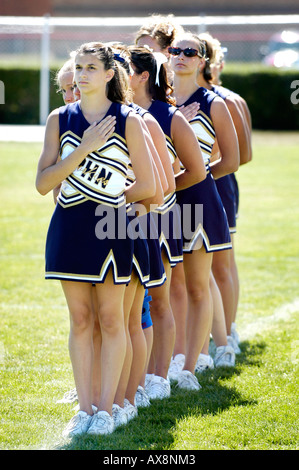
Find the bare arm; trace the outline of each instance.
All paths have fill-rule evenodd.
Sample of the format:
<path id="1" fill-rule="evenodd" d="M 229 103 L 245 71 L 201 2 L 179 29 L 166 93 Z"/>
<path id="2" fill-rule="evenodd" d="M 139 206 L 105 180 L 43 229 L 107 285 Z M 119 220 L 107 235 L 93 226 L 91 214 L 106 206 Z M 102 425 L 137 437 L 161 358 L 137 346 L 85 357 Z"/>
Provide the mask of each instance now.
<path id="1" fill-rule="evenodd" d="M 155 193 L 152 197 L 144 199 L 137 203 L 144 205 L 147 212 L 156 208 L 164 202 L 164 190 L 161 183 L 161 170 L 164 176 L 164 180 L 167 184 L 166 178 L 162 166 L 161 167 L 159 172 L 156 164 L 156 160 L 154 156 L 153 156 L 156 152 L 155 148 L 148 130 L 142 121 L 143 126 L 145 126 L 144 131 L 145 138 L 148 149 L 149 154 L 151 158 L 152 166 L 154 174 L 156 189 Z M 161 163 L 157 155 L 158 160 L 157 164 Z"/>
<path id="2" fill-rule="evenodd" d="M 156 189 L 155 179 L 151 156 L 147 145 L 142 124 L 140 121 L 140 117 L 133 113 L 130 113 L 126 121 L 126 141 L 130 156 L 135 177 L 136 178 L 134 183 L 125 190 L 127 203 L 140 201 L 151 197 L 155 195 Z"/>
<path id="3" fill-rule="evenodd" d="M 213 101 L 211 105 L 211 115 L 221 156 L 221 158 L 210 168 L 214 178 L 217 179 L 228 174 L 235 172 L 238 168 L 240 159 L 237 135 L 231 116 L 227 107 L 221 98 L 217 97 Z"/>
<path id="4" fill-rule="evenodd" d="M 250 144 L 248 132 L 246 131 L 247 123 L 244 118 L 244 114 L 240 110 L 234 99 L 228 96 L 225 102 L 231 115 L 236 131 L 238 140 L 240 157 L 240 165 L 247 163 L 251 158 Z"/>
<path id="5" fill-rule="evenodd" d="M 145 121 L 152 138 L 154 145 L 162 165 L 167 182 L 168 187 L 164 193 L 165 195 L 172 193 L 175 189 L 175 182 L 173 170 L 169 154 L 167 147 L 165 136 L 158 122 L 153 117 L 146 113 L 145 117 Z"/>
<path id="6" fill-rule="evenodd" d="M 147 124 L 148 123 L 154 119 L 148 112 L 143 118 L 141 121 L 143 126 L 146 138 L 147 143 L 157 170 L 159 176 L 160 182 L 163 192 L 163 194 L 167 192 L 169 187 L 167 178 L 161 160 L 160 156 L 158 153 L 153 141 L 152 136 L 148 127 Z M 154 125 L 159 123 L 155 121 Z"/>
<path id="7" fill-rule="evenodd" d="M 245 125 L 245 129 L 247 136 L 247 137 L 249 144 L 249 157 L 246 163 L 247 163 L 252 160 L 252 123 L 251 114 L 245 99 L 238 95 L 234 97 L 236 104 L 238 107 L 244 119 Z M 241 160 L 239 164 L 242 164 Z"/>

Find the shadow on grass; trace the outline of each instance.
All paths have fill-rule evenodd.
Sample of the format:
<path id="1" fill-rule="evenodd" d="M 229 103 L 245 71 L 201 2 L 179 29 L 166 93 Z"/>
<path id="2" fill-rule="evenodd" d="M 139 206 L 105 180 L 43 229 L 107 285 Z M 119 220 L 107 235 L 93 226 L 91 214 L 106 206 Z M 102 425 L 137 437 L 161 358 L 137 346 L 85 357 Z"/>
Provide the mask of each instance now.
<path id="1" fill-rule="evenodd" d="M 125 426 L 118 428 L 111 436 L 81 436 L 56 447 L 56 450 L 136 450 L 156 451 L 170 448 L 173 442 L 173 432 L 178 421 L 191 417 L 199 418 L 209 415 L 217 415 L 232 407 L 256 405 L 256 401 L 245 398 L 233 387 L 225 382 L 236 375 L 240 375 L 245 367 L 258 366 L 261 362 L 261 357 L 266 346 L 265 343 L 257 343 L 242 342 L 241 347 L 242 353 L 237 356 L 235 367 L 231 368 L 219 367 L 197 375 L 202 388 L 200 391 L 184 391 L 177 388 L 175 383 L 172 384 L 172 392 L 170 398 L 162 400 L 155 400 L 150 407 L 138 410 L 138 417 Z"/>

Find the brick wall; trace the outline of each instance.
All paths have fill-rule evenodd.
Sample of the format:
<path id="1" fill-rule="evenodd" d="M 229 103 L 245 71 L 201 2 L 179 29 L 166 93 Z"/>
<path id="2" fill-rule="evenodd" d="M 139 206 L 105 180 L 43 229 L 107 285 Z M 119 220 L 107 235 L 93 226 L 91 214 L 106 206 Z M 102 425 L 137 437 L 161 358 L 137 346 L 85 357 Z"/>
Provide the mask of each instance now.
<path id="1" fill-rule="evenodd" d="M 263 0 L 263 3 L 259 0 L 150 0 L 108 0 L 41 0 L 1 0 L 0 9 L 0 15 L 38 16 L 49 13 L 55 16 L 92 16 L 96 15 L 111 16 L 115 15 L 120 16 L 146 16 L 153 13 L 162 13 L 160 14 L 172 13 L 176 15 L 192 15 L 201 14 L 218 15 L 241 14 L 275 14 L 298 13 L 298 0 Z"/>
<path id="2" fill-rule="evenodd" d="M 1 0 L 0 5 L 0 16 L 42 16 L 47 13 L 53 14 L 53 0 Z"/>
<path id="3" fill-rule="evenodd" d="M 259 0 L 159 0 L 122 0 L 109 0 L 108 2 L 104 0 L 87 0 L 83 3 L 82 0 L 52 0 L 53 4 L 53 8 L 56 15 L 72 14 L 77 15 L 86 16 L 94 14 L 126 16 L 136 15 L 134 16 L 145 16 L 154 13 L 159 13 L 164 14 L 171 13 L 183 16 L 200 14 L 201 13 L 214 15 L 245 14 L 269 14 L 292 13 L 298 13 L 298 0 L 263 0 L 263 3 Z"/>

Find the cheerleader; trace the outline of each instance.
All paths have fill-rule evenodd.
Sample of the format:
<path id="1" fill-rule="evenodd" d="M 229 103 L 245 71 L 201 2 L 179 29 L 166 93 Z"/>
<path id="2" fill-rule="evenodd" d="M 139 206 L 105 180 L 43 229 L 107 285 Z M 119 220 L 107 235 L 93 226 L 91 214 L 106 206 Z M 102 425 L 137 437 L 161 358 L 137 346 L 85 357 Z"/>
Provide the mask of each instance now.
<path id="1" fill-rule="evenodd" d="M 162 202 L 164 192 L 168 190 L 171 185 L 170 179 L 166 177 L 167 172 L 165 167 L 165 172 L 145 121 L 150 122 L 144 118 L 145 111 L 131 103 L 128 105 L 138 113 L 152 160 L 156 185 L 156 192 L 154 196 L 138 202 L 138 204 L 127 204 L 127 211 L 130 222 L 134 227 L 134 231 L 137 235 L 134 239 L 133 269 L 130 283 L 126 290 L 124 300 L 125 323 L 127 336 L 127 348 L 126 355 L 112 410 L 115 426 L 124 424 L 134 418 L 138 413 L 137 406 L 149 406 L 149 401 L 142 386 L 144 372 L 152 343 L 148 343 L 148 332 L 152 327 L 149 309 L 149 297 L 145 288 L 147 283 L 153 275 L 153 265 L 157 273 L 159 265 L 164 270 L 162 262 L 153 252 L 152 247 L 145 235 L 140 221 L 147 216 L 146 212 Z M 130 69 L 129 63 L 125 57 L 123 46 L 113 46 L 116 58 L 122 66 L 119 71 L 123 73 L 123 79 L 128 85 Z M 135 175 L 131 164 L 128 169 L 127 180 L 128 185 L 135 183 Z M 164 276 L 159 274 L 158 279 Z"/>
<path id="2" fill-rule="evenodd" d="M 238 116 L 239 112 L 243 118 L 243 124 L 247 135 L 246 139 L 248 143 L 248 150 L 242 153 L 240 148 L 240 165 L 246 164 L 252 160 L 252 123 L 250 111 L 244 98 L 227 88 L 223 87 L 221 79 L 221 74 L 225 64 L 225 53 L 219 41 L 209 35 L 205 35 L 204 39 L 211 43 L 216 52 L 215 59 L 211 64 L 212 82 L 213 86 L 222 94 L 230 111 L 233 111 L 232 117 L 235 123 L 234 116 Z M 234 291 L 234 300 L 233 311 L 231 319 L 231 329 L 230 333 L 236 343 L 239 344 L 239 336 L 236 330 L 236 319 L 239 295 L 239 281 L 238 270 L 235 257 L 234 248 L 234 241 L 236 229 L 231 231 L 232 243 L 232 249 L 230 255 L 230 265 L 231 275 L 233 279 Z M 236 176 L 233 172 L 230 176 L 230 182 L 234 198 L 235 222 L 238 218 L 239 198 L 239 189 Z M 224 188 L 220 179 L 216 184 L 222 198 L 224 192 Z M 234 111 L 234 107 L 237 107 L 238 112 Z"/>
<path id="3" fill-rule="evenodd" d="M 219 56 L 220 50 L 220 45 L 213 37 L 206 33 L 199 35 L 199 39 L 205 42 L 207 58 L 205 66 L 198 75 L 197 80 L 198 85 L 213 91 L 222 98 L 227 106 L 231 116 L 237 133 L 240 158 L 240 165 L 246 163 L 250 160 L 251 150 L 248 130 L 246 122 L 243 115 L 229 91 L 213 84 L 213 65 L 221 60 Z M 225 250 L 214 253 L 212 268 L 216 283 L 219 288 L 222 298 L 225 320 L 227 339 L 228 343 L 234 348 L 235 353 L 240 353 L 240 349 L 231 336 L 231 325 L 233 320 L 233 316 L 235 301 L 235 292 L 234 279 L 231 267 L 231 262 L 233 255 L 233 245 L 231 250 Z M 231 239 L 236 231 L 236 195 L 232 178 L 235 174 L 231 173 L 216 180 L 216 185 L 227 215 Z M 221 157 L 216 145 L 216 154 L 215 159 Z"/>
<path id="4" fill-rule="evenodd" d="M 125 287 L 130 282 L 133 254 L 133 241 L 126 229 L 129 224 L 124 204 L 150 197 L 156 192 L 153 170 L 140 121 L 130 107 L 124 105 L 126 98 L 112 49 L 101 44 L 83 44 L 75 53 L 75 80 L 81 95 L 81 100 L 53 111 L 47 121 L 44 144 L 37 168 L 36 188 L 43 196 L 62 183 L 56 207 L 49 226 L 46 244 L 46 279 L 60 279 L 70 313 L 70 329 L 69 348 L 79 403 L 79 412 L 72 418 L 63 435 L 72 436 L 87 432 L 91 434 L 107 434 L 113 431 L 112 405 L 122 369 L 126 346 L 123 307 Z M 101 365 L 101 395 L 98 403 L 91 402 L 93 351 L 92 336 L 94 323 L 91 301 L 92 284 L 96 286 L 98 303 L 97 308 L 102 336 Z M 128 166 L 131 161 L 136 179 L 135 184 L 126 189 L 125 185 Z M 62 158 L 57 161 L 58 153 Z"/>
<path id="5" fill-rule="evenodd" d="M 223 59 L 223 54 L 219 42 L 209 34 L 205 33 L 198 36 L 201 40 L 205 41 L 208 58 L 205 67 L 198 76 L 197 84 L 213 91 L 225 101 L 233 121 L 237 133 L 240 157 L 240 166 L 251 160 L 251 145 L 249 128 L 244 114 L 236 96 L 229 90 L 219 86 L 219 78 L 218 84 L 214 84 L 214 74 L 217 70 Z M 233 319 L 238 293 L 238 284 L 234 275 L 234 250 L 232 245 L 232 250 L 220 252 L 214 254 L 212 267 L 216 282 L 219 287 L 222 297 L 226 323 L 226 327 L 229 343 L 234 347 L 235 353 L 240 353 L 239 347 L 233 339 L 231 335 L 231 327 Z M 234 172 L 216 180 L 216 185 L 227 215 L 232 241 L 233 236 L 236 232 L 236 226 L 238 195 L 235 183 L 236 180 Z"/>
<path id="6" fill-rule="evenodd" d="M 152 346 L 152 333 L 153 329 L 149 305 L 151 298 L 144 290 L 142 279 L 137 284 L 129 315 L 129 328 L 131 343 L 133 351 L 130 374 L 125 391 L 124 386 L 126 380 L 126 374 L 124 370 L 116 399 L 118 405 L 122 408 L 122 402 L 126 411 L 130 411 L 129 419 L 137 415 L 137 407 L 150 405 L 149 398 L 144 388 L 145 384 L 145 375 Z M 151 215 L 151 211 L 162 203 L 165 195 L 173 192 L 175 188 L 174 176 L 164 134 L 158 123 L 149 112 L 132 102 L 130 105 L 142 118 L 145 135 L 158 175 L 157 185 L 162 189 L 162 198 L 159 202 L 157 197 L 142 201 L 148 213 L 143 215 L 139 215 L 138 220 L 147 235 L 147 241 L 150 263 L 149 279 L 145 287 L 161 286 L 165 281 L 166 275 L 162 259 L 157 228 Z M 133 73 L 129 63 L 129 53 L 123 45 L 118 44 L 117 46 L 113 45 L 119 52 L 121 64 L 129 77 Z M 142 253 L 139 249 L 134 258 L 136 264 L 142 263 Z M 134 172 L 130 168 L 128 181 L 134 182 L 135 178 Z M 147 353 L 144 363 L 144 348 L 142 344 L 142 339 L 146 341 Z M 140 335 L 140 315 L 142 309 L 142 335 Z M 132 208 L 130 206 L 129 214 Z"/>
<path id="7" fill-rule="evenodd" d="M 172 14 L 165 17 L 159 15 L 152 15 L 146 23 L 142 25 L 136 34 L 134 43 L 138 46 L 143 46 L 150 49 L 154 52 L 164 54 L 167 59 L 165 66 L 167 70 L 169 84 L 173 82 L 173 72 L 169 66 L 169 54 L 168 49 L 171 45 L 177 35 L 181 34 L 185 31 L 182 26 L 175 22 Z M 181 320 L 181 325 L 184 321 L 184 313 L 187 308 L 187 301 L 186 290 L 184 286 L 184 273 L 182 264 L 179 263 L 173 266 L 170 290 L 170 296 L 171 306 L 175 321 Z M 176 331 L 176 337 L 173 355 L 168 373 L 168 377 L 171 379 L 176 377 L 177 363 L 179 362 L 182 368 L 185 356 L 179 352 L 185 350 L 185 328 L 178 328 Z M 195 102 L 190 104 L 186 108 L 183 106 L 179 107 L 185 117 L 188 121 L 195 116 L 199 108 L 199 104 Z M 172 367 L 174 367 L 174 375 L 172 375 Z"/>
<path id="8" fill-rule="evenodd" d="M 135 71 L 131 78 L 131 87 L 134 93 L 134 102 L 151 113 L 159 123 L 164 133 L 176 176 L 176 191 L 180 191 L 204 179 L 205 173 L 202 154 L 198 145 L 195 135 L 187 121 L 173 103 L 168 93 L 171 88 L 167 80 L 166 72 L 163 65 L 166 61 L 164 54 L 154 54 L 148 48 L 136 47 L 129 48 L 132 69 Z M 147 388 L 150 398 L 163 398 L 170 395 L 170 387 L 167 377 L 168 370 L 173 350 L 175 338 L 175 326 L 170 303 L 169 289 L 171 277 L 171 268 L 182 261 L 182 248 L 180 216 L 176 200 L 176 192 L 172 192 L 165 197 L 164 204 L 156 210 L 161 250 L 167 279 L 163 285 L 148 290 L 152 298 L 151 307 L 151 314 L 153 321 L 154 332 L 152 362 L 148 372 L 152 374 Z M 185 170 L 181 172 L 176 170 L 180 159 L 184 164 Z M 167 220 L 169 232 L 165 232 L 165 221 Z M 174 227 L 179 229 L 175 234 Z"/>
<path id="9" fill-rule="evenodd" d="M 187 33 L 176 38 L 168 50 L 171 56 L 170 64 L 174 73 L 174 94 L 178 106 L 186 106 L 197 101 L 201 106 L 196 116 L 190 121 L 196 135 L 204 156 L 207 177 L 203 182 L 184 191 L 178 192 L 177 198 L 181 208 L 185 204 L 190 204 L 194 208 L 198 205 L 203 204 L 203 221 L 194 227 L 194 237 L 184 237 L 184 271 L 188 300 L 188 308 L 186 326 L 186 341 L 185 360 L 182 371 L 177 375 L 179 387 L 198 390 L 200 386 L 194 373 L 197 360 L 211 327 L 212 317 L 212 302 L 209 284 L 213 256 L 213 252 L 231 249 L 231 242 L 226 215 L 220 198 L 213 180 L 237 170 L 239 163 L 239 156 L 236 132 L 229 113 L 223 101 L 216 94 L 198 86 L 196 82 L 198 73 L 205 67 L 205 45 L 197 36 Z M 216 134 L 222 157 L 210 167 L 211 156 Z"/>
<path id="10" fill-rule="evenodd" d="M 67 104 L 74 102 L 80 98 L 80 92 L 74 81 L 75 64 L 74 62 L 73 53 L 71 53 L 70 57 L 58 71 L 55 78 L 55 82 L 57 87 L 57 92 L 61 93 L 64 103 Z M 97 309 L 97 304 L 96 289 L 92 288 L 92 301 L 94 313 L 93 345 L 94 353 L 93 382 L 92 403 L 96 403 L 100 396 L 100 372 L 99 368 L 100 364 L 101 338 L 101 332 L 97 314 L 95 313 Z M 74 388 L 64 394 L 63 398 L 57 401 L 57 403 L 74 403 L 78 401 L 77 390 Z M 58 195 L 60 191 L 61 185 L 53 190 L 54 203 L 56 204 Z"/>

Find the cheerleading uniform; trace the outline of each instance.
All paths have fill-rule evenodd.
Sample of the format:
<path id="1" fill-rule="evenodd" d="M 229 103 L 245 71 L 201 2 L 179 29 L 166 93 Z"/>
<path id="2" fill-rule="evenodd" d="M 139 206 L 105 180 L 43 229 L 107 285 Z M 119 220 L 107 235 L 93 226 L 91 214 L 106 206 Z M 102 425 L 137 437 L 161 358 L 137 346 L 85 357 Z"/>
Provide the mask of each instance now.
<path id="1" fill-rule="evenodd" d="M 136 268 L 139 266 L 139 270 L 144 273 L 145 271 L 145 256 L 148 258 L 149 270 L 148 276 L 144 277 L 145 282 L 141 282 L 148 288 L 160 286 L 166 281 L 166 275 L 162 259 L 158 231 L 151 211 L 145 215 L 138 216 L 139 224 L 139 230 L 140 238 L 135 240 L 134 259 L 133 261 Z M 148 111 L 133 103 L 129 104 L 142 118 Z M 129 184 L 135 182 L 135 177 L 131 163 L 129 165 L 127 183 Z M 145 244 L 146 242 L 148 254 L 143 253 L 141 238 Z M 130 205 L 127 209 L 130 215 Z M 141 276 L 138 278 L 141 280 Z"/>
<path id="2" fill-rule="evenodd" d="M 183 252 L 180 213 L 178 205 L 176 203 L 176 190 L 164 197 L 164 204 L 153 211 L 153 216 L 155 219 L 158 230 L 160 244 L 161 250 L 164 249 L 167 255 L 171 268 L 183 260 Z M 172 163 L 173 165 L 177 157 L 176 151 L 171 136 L 171 122 L 177 108 L 167 103 L 158 100 L 154 100 L 148 110 L 158 122 L 164 133 L 168 151 Z"/>
<path id="3" fill-rule="evenodd" d="M 55 279 L 97 283 L 103 283 L 111 266 L 115 284 L 129 283 L 131 277 L 134 243 L 130 232 L 129 221 L 126 213 L 125 194 L 126 181 L 130 158 L 125 138 L 125 125 L 127 116 L 133 110 L 127 106 L 113 102 L 105 116 L 112 115 L 116 116 L 116 123 L 114 132 L 103 146 L 87 155 L 81 163 L 62 183 L 55 210 L 49 226 L 46 243 L 46 279 Z M 83 115 L 79 101 L 59 108 L 60 150 L 60 156 L 63 161 L 75 148 L 79 146 L 84 132 L 90 125 Z"/>
<path id="4" fill-rule="evenodd" d="M 210 171 L 210 162 L 213 145 L 216 137 L 210 113 L 210 108 L 213 101 L 217 96 L 215 93 L 204 88 L 200 87 L 196 92 L 192 94 L 184 104 L 186 106 L 194 102 L 200 102 L 200 107 L 196 116 L 189 122 L 197 137 L 203 156 L 206 169 L 206 177 L 203 181 L 183 190 L 177 192 L 177 201 L 180 206 L 182 215 L 182 225 L 184 248 L 183 246 L 184 253 L 190 253 L 195 249 L 197 249 L 204 245 L 206 252 L 213 252 L 231 248 L 232 247 L 226 213 L 224 208 L 216 186 L 215 181 Z"/>

